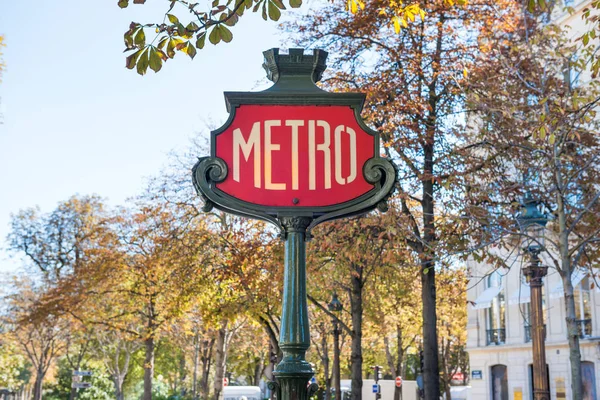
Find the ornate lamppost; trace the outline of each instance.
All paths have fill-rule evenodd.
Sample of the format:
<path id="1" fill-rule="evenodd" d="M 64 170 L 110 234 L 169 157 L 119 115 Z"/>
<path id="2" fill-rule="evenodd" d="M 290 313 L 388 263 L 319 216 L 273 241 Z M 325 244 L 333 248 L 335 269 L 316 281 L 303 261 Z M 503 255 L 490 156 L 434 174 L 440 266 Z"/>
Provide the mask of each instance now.
<path id="1" fill-rule="evenodd" d="M 339 300 L 335 291 L 332 296 L 332 299 L 328 305 L 328 309 L 335 315 L 332 319 L 334 343 L 333 350 L 334 354 L 333 367 L 333 375 L 335 395 L 335 400 L 341 400 L 340 366 L 340 354 L 339 337 L 341 332 L 339 328 L 339 319 L 337 315 L 342 311 L 343 307 L 342 303 Z"/>
<path id="2" fill-rule="evenodd" d="M 533 360 L 533 394 L 535 400 L 550 400 L 546 362 L 545 345 L 545 327 L 543 319 L 542 296 L 543 277 L 547 275 L 547 267 L 541 265 L 539 255 L 544 245 L 545 229 L 548 219 L 542 208 L 542 204 L 529 193 L 525 194 L 517 220 L 523 238 L 523 251 L 529 255 L 529 265 L 522 270 L 530 286 L 531 315 L 530 319 Z"/>

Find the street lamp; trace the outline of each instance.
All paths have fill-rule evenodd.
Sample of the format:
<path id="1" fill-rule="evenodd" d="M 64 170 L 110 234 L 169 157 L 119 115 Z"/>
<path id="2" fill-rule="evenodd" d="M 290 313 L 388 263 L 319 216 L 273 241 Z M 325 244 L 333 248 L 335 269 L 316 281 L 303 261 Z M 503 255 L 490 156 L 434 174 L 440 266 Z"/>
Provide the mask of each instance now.
<path id="1" fill-rule="evenodd" d="M 333 373 L 335 396 L 335 400 L 341 400 L 340 366 L 340 354 L 339 337 L 341 332 L 339 328 L 339 319 L 337 314 L 342 311 L 343 307 L 342 303 L 339 300 L 335 291 L 332 296 L 332 299 L 328 305 L 328 309 L 335 315 L 332 320 L 333 326 L 334 345 L 333 348 L 334 355 L 333 366 Z"/>
<path id="2" fill-rule="evenodd" d="M 548 221 L 547 215 L 543 211 L 543 205 L 528 192 L 524 196 L 517 220 L 523 238 L 522 242 L 523 250 L 530 256 L 529 265 L 522 270 L 530 286 L 531 313 L 530 318 L 533 359 L 533 390 L 534 400 L 549 400 L 550 396 L 548 384 L 545 349 L 545 328 L 543 320 L 542 295 L 543 277 L 547 275 L 548 267 L 540 265 L 539 254 L 544 247 L 545 227 Z"/>

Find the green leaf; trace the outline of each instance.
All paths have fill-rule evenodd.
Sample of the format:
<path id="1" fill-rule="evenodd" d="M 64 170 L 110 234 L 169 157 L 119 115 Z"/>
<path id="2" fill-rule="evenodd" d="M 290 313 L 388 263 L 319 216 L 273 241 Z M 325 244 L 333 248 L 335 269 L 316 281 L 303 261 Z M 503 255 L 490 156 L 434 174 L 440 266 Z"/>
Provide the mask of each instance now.
<path id="1" fill-rule="evenodd" d="M 119 0 L 118 2 L 118 6 L 121 8 L 126 8 L 128 6 L 129 0 Z"/>
<path id="2" fill-rule="evenodd" d="M 137 70 L 138 74 L 143 75 L 147 72 L 147 69 L 149 65 L 148 52 L 148 48 L 147 48 L 142 51 L 142 52 L 137 62 Z"/>
<path id="3" fill-rule="evenodd" d="M 302 4 L 302 0 L 290 0 L 289 3 L 292 8 L 299 8 Z"/>
<path id="4" fill-rule="evenodd" d="M 134 0 L 133 3 L 136 4 L 144 4 L 146 0 Z"/>
<path id="5" fill-rule="evenodd" d="M 149 51 L 149 66 L 155 73 L 159 71 L 162 67 L 162 61 L 156 50 L 157 49 L 151 48 Z"/>
<path id="6" fill-rule="evenodd" d="M 549 137 L 549 144 L 553 145 L 555 142 L 555 135 L 553 132 Z"/>
<path id="7" fill-rule="evenodd" d="M 238 14 L 236 13 L 232 13 L 234 14 L 230 14 L 227 16 L 227 20 L 224 23 L 225 25 L 230 26 L 230 27 L 235 25 L 239 20 Z M 242 8 L 243 7 L 239 8 L 242 9 Z"/>
<path id="8" fill-rule="evenodd" d="M 157 47 L 158 49 L 162 49 L 167 42 L 169 41 L 169 37 L 168 36 L 164 36 L 159 42 Z"/>
<path id="9" fill-rule="evenodd" d="M 583 35 L 582 39 L 584 46 L 587 46 L 589 42 L 589 38 L 590 39 L 588 34 L 587 33 Z"/>
<path id="10" fill-rule="evenodd" d="M 281 0 L 271 0 L 279 9 L 284 10 L 286 9 L 285 5 L 283 4 Z"/>
<path id="11" fill-rule="evenodd" d="M 528 0 L 528 11 L 532 13 L 533 12 L 535 11 L 536 1 L 537 0 Z"/>
<path id="12" fill-rule="evenodd" d="M 268 19 L 266 5 L 266 3 L 263 3 L 262 10 L 262 16 L 263 20 L 267 21 Z"/>
<path id="13" fill-rule="evenodd" d="M 539 134 L 541 139 L 544 140 L 545 140 L 546 136 L 546 128 L 543 126 L 541 126 L 539 130 Z"/>
<path id="14" fill-rule="evenodd" d="M 173 24 L 178 24 L 179 22 L 178 18 L 175 15 L 171 14 L 167 14 L 167 17 L 169 21 Z"/>
<path id="15" fill-rule="evenodd" d="M 196 49 L 191 42 L 188 42 L 186 47 L 184 48 L 184 52 L 192 59 L 194 58 L 197 52 Z"/>
<path id="16" fill-rule="evenodd" d="M 190 32 L 194 32 L 194 33 L 198 31 L 199 27 L 196 23 L 192 22 L 190 22 L 185 28 L 186 30 Z"/>
<path id="17" fill-rule="evenodd" d="M 281 16 L 281 12 L 280 10 L 274 2 L 270 1 L 269 0 L 268 7 L 268 14 L 270 19 L 275 21 L 279 20 Z"/>
<path id="18" fill-rule="evenodd" d="M 173 58 L 175 55 L 175 48 L 180 44 L 184 42 L 180 39 L 175 38 L 171 38 L 168 43 L 166 51 L 166 53 L 169 58 Z"/>
<path id="19" fill-rule="evenodd" d="M 212 5 L 213 8 L 217 7 L 219 4 L 219 0 L 213 0 Z"/>
<path id="20" fill-rule="evenodd" d="M 128 49 L 132 49 L 134 46 L 133 47 L 134 42 L 133 37 L 133 33 L 130 29 L 129 31 L 125 32 L 124 36 L 124 40 L 126 48 Z"/>
<path id="21" fill-rule="evenodd" d="M 232 33 L 226 26 L 222 25 L 220 26 L 219 27 L 220 31 L 220 35 L 223 41 L 227 43 L 231 42 L 233 36 Z"/>
<path id="22" fill-rule="evenodd" d="M 197 37 L 196 47 L 199 49 L 203 49 L 205 45 L 206 37 L 206 32 L 201 32 Z"/>
<path id="23" fill-rule="evenodd" d="M 221 41 L 220 30 L 218 26 L 214 28 L 213 29 L 209 36 L 209 41 L 214 45 L 218 44 Z"/>
<path id="24" fill-rule="evenodd" d="M 130 55 L 126 58 L 126 68 L 131 69 L 133 69 L 136 65 L 136 63 L 140 55 L 143 51 L 144 50 L 140 49 Z"/>
<path id="25" fill-rule="evenodd" d="M 145 45 L 145 36 L 144 29 L 142 28 L 140 28 L 135 36 L 134 43 L 140 48 L 144 47 Z"/>

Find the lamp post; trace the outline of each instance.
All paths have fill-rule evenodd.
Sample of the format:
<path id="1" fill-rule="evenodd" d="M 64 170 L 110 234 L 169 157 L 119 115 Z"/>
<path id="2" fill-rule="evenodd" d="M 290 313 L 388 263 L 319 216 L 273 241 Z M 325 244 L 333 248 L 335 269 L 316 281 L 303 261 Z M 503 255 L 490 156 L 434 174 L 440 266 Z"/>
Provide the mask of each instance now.
<path id="1" fill-rule="evenodd" d="M 334 354 L 333 367 L 333 375 L 335 395 L 335 400 L 341 400 L 340 368 L 340 358 L 339 335 L 340 337 L 339 320 L 337 314 L 342 311 L 343 307 L 342 303 L 339 300 L 335 291 L 332 296 L 332 299 L 328 305 L 328 309 L 334 314 L 334 318 L 332 319 L 333 327 L 334 344 L 333 349 Z"/>
<path id="2" fill-rule="evenodd" d="M 530 318 L 533 359 L 533 394 L 535 400 L 550 400 L 546 362 L 545 347 L 545 327 L 543 319 L 542 296 L 543 277 L 547 275 L 548 267 L 540 265 L 539 254 L 544 246 L 545 226 L 549 220 L 541 210 L 542 206 L 540 202 L 534 199 L 528 191 L 524 197 L 520 214 L 516 218 L 523 236 L 523 250 L 530 256 L 529 265 L 522 270 L 530 286 L 531 313 Z"/>

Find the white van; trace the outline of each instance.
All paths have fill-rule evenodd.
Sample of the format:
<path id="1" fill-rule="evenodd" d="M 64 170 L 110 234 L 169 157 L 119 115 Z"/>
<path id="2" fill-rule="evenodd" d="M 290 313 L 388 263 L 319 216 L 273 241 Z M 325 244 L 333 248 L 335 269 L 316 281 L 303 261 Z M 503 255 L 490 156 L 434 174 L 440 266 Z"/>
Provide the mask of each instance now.
<path id="1" fill-rule="evenodd" d="M 223 400 L 263 400 L 263 396 L 260 388 L 256 386 L 225 386 L 223 389 Z"/>

